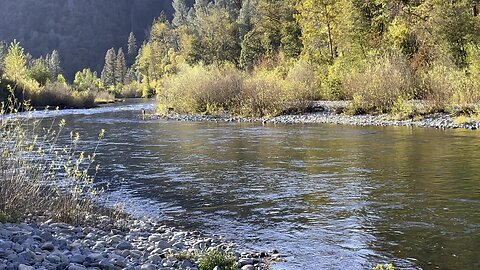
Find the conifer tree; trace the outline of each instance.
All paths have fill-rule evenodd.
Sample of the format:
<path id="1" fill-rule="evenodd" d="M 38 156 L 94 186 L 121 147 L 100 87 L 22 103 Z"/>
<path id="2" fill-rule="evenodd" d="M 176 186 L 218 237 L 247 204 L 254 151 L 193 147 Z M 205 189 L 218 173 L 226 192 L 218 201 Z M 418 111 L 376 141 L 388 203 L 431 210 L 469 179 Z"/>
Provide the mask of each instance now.
<path id="1" fill-rule="evenodd" d="M 187 21 L 189 9 L 187 5 L 186 0 L 173 0 L 172 4 L 174 11 L 173 26 L 178 27 L 182 25 L 185 25 Z"/>
<path id="2" fill-rule="evenodd" d="M 128 39 L 127 48 L 127 55 L 126 60 L 128 65 L 130 66 L 134 64 L 135 60 L 136 57 L 138 53 L 138 49 L 137 42 L 136 38 L 133 32 L 131 32 Z"/>
<path id="3" fill-rule="evenodd" d="M 137 53 L 138 46 L 137 45 L 137 41 L 135 36 L 133 32 L 131 32 L 128 39 L 128 50 L 127 52 L 128 56 L 133 56 L 134 58 Z"/>
<path id="4" fill-rule="evenodd" d="M 162 23 L 167 23 L 168 21 L 166 13 L 162 10 L 159 17 L 158 16 L 158 21 Z"/>
<path id="5" fill-rule="evenodd" d="M 28 72 L 27 67 L 27 60 L 25 55 L 24 50 L 16 40 L 11 43 L 11 44 L 7 53 L 4 60 L 5 68 L 5 74 L 7 78 L 15 82 L 17 82 L 26 77 Z"/>
<path id="6" fill-rule="evenodd" d="M 247 33 L 253 29 L 253 20 L 255 9 L 255 5 L 254 0 L 244 0 L 242 3 L 242 7 L 239 12 L 238 22 L 239 26 L 239 31 L 240 37 L 242 40 L 246 33 Z"/>
<path id="7" fill-rule="evenodd" d="M 194 6 L 194 10 L 196 14 L 205 13 L 207 11 L 208 3 L 210 1 L 206 0 L 195 0 Z"/>
<path id="8" fill-rule="evenodd" d="M 104 84 L 107 87 L 116 85 L 115 84 L 115 72 L 116 54 L 114 48 L 112 48 L 107 51 L 105 59 L 105 64 L 101 75 L 101 79 Z"/>
<path id="9" fill-rule="evenodd" d="M 122 85 L 125 83 L 125 79 L 127 71 L 126 61 L 125 60 L 125 56 L 122 48 L 121 47 L 118 51 L 115 62 L 115 73 L 114 71 L 115 78 L 115 84 L 118 85 Z"/>
<path id="10" fill-rule="evenodd" d="M 6 42 L 2 41 L 0 41 L 0 79 L 3 73 L 4 67 L 4 60 L 6 55 L 8 51 L 8 46 Z"/>
<path id="11" fill-rule="evenodd" d="M 53 73 L 54 77 L 61 73 L 61 65 L 60 56 L 57 50 L 53 50 L 51 55 L 50 56 L 49 62 L 47 66 L 48 66 L 51 72 Z"/>

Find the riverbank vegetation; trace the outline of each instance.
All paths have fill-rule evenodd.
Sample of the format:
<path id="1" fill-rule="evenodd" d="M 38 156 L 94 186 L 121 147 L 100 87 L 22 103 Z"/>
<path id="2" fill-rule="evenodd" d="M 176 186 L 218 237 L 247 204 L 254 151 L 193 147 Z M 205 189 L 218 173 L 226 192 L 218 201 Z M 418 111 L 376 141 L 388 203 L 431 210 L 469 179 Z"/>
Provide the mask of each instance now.
<path id="1" fill-rule="evenodd" d="M 12 92 L 21 99 L 30 100 L 33 106 L 87 107 L 125 97 L 149 97 L 158 96 L 160 113 L 213 114 L 228 114 L 246 116 L 272 116 L 280 114 L 309 111 L 314 100 L 348 100 L 350 105 L 342 112 L 349 114 L 389 114 L 400 120 L 440 112 L 475 117 L 479 114 L 480 90 L 480 39 L 477 33 L 480 29 L 479 2 L 471 0 L 446 1 L 436 0 L 402 1 L 366 0 L 315 1 L 311 0 L 235 0 L 218 1 L 196 0 L 192 7 L 187 0 L 174 0 L 172 4 L 175 11 L 171 21 L 162 13 L 152 24 L 148 37 L 139 48 L 135 36 L 132 32 L 123 47 L 110 49 L 106 53 L 102 73 L 87 69 L 77 72 L 72 84 L 68 84 L 61 74 L 60 57 L 56 51 L 36 59 L 24 52 L 18 43 L 0 44 L 1 99 L 5 100 Z"/>
<path id="2" fill-rule="evenodd" d="M 102 210 L 98 205 L 100 189 L 96 188 L 93 179 L 98 168 L 95 163 L 95 152 L 89 155 L 80 150 L 79 134 L 72 131 L 70 135 L 69 144 L 62 146 L 57 142 L 65 126 L 65 120 L 54 120 L 50 123 L 43 123 L 42 120 L 34 119 L 27 113 L 19 114 L 19 107 L 30 112 L 31 106 L 26 102 L 22 105 L 10 97 L 7 102 L 2 102 L 0 110 L 0 175 L 0 222 L 20 222 L 30 215 L 73 224 L 79 224 L 94 220 L 96 217 L 115 212 Z M 104 136 L 102 131 L 99 137 L 99 143 Z"/>
<path id="3" fill-rule="evenodd" d="M 68 83 L 62 73 L 60 58 L 58 52 L 54 51 L 50 54 L 36 58 L 26 52 L 16 40 L 9 44 L 0 41 L 0 101 L 6 101 L 10 98 L 22 101 L 28 101 L 31 106 L 37 108 L 53 107 L 66 108 L 87 108 L 96 106 L 98 104 L 115 102 L 118 98 L 129 97 L 141 97 L 142 95 L 135 83 L 127 83 L 127 65 L 121 49 L 117 55 L 113 51 L 113 62 L 112 71 L 120 69 L 119 76 L 115 78 L 114 84 L 108 84 L 109 76 L 108 70 L 103 73 L 100 79 L 97 73 L 87 68 L 76 73 L 73 83 Z"/>
<path id="4" fill-rule="evenodd" d="M 429 113 L 442 112 L 473 115 L 478 113 L 480 98 L 480 61 L 479 38 L 480 22 L 478 1 L 461 0 L 457 1 L 424 0 L 420 1 L 361 1 L 351 0 L 329 1 L 296 0 L 282 1 L 253 0 L 237 1 L 198 1 L 191 7 L 183 0 L 173 0 L 174 18 L 171 23 L 161 16 L 153 23 L 149 38 L 140 49 L 135 65 L 139 81 L 146 91 L 158 93 L 161 112 L 194 113 L 215 113 L 227 111 L 233 114 L 261 116 L 276 115 L 292 111 L 306 111 L 311 100 L 347 100 L 351 103 L 344 113 L 355 114 L 371 114 L 388 113 L 400 118 L 407 118 Z M 422 106 L 414 106 L 419 99 Z"/>

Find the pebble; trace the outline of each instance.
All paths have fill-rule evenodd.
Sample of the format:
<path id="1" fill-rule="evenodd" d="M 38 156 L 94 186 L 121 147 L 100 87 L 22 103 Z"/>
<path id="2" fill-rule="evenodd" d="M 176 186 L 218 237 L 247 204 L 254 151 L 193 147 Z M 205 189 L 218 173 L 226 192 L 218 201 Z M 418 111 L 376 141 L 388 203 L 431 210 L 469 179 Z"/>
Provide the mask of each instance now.
<path id="1" fill-rule="evenodd" d="M 50 242 L 43 244 L 41 247 L 42 250 L 53 251 L 55 249 L 54 245 Z"/>
<path id="2" fill-rule="evenodd" d="M 240 266 L 253 266 L 245 269 L 265 269 L 265 261 L 271 257 L 267 252 L 266 260 L 252 259 L 258 253 L 243 253 L 243 259 L 232 248 L 235 244 L 225 242 L 218 236 L 204 238 L 198 233 L 183 232 L 152 221 L 142 220 L 123 220 L 121 224 L 127 230 L 117 230 L 100 222 L 96 227 L 77 227 L 66 224 L 49 221 L 39 224 L 0 224 L 0 270 L 30 270 L 34 269 L 49 270 L 63 269 L 70 270 L 80 270 L 91 269 L 108 270 L 127 269 L 136 270 L 140 269 L 199 270 L 198 266 L 195 261 L 177 259 L 177 254 L 194 253 L 200 253 L 204 249 L 211 250 L 214 246 L 235 253 Z"/>
<path id="3" fill-rule="evenodd" d="M 255 122 L 265 124 L 329 124 L 344 125 L 367 126 L 396 126 L 415 127 L 445 129 L 457 129 L 459 128 L 471 130 L 476 130 L 480 129 L 480 122 L 473 120 L 471 122 L 458 124 L 455 123 L 455 118 L 445 113 L 440 113 L 429 115 L 419 120 L 408 119 L 406 120 L 395 120 L 387 115 L 354 115 L 354 116 L 338 114 L 339 108 L 345 108 L 349 102 L 341 101 L 318 101 L 315 106 L 317 112 L 294 115 L 285 115 L 269 118 L 241 117 L 221 116 L 197 115 L 183 115 L 155 116 L 161 118 L 168 120 L 184 122 L 224 122 L 228 123 L 233 122 L 242 122 L 251 123 Z"/>
<path id="4" fill-rule="evenodd" d="M 117 250 L 129 250 L 133 249 L 133 245 L 131 243 L 124 241 L 120 242 L 116 247 Z"/>
<path id="5" fill-rule="evenodd" d="M 24 264 L 20 264 L 18 267 L 18 270 L 34 270 L 34 267 L 25 265 Z"/>

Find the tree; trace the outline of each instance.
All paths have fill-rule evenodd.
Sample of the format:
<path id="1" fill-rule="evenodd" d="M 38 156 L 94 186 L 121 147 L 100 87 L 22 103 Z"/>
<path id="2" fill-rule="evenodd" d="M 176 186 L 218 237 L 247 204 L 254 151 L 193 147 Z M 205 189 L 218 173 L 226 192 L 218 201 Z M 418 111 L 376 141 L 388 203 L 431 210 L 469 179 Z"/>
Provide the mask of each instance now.
<path id="1" fill-rule="evenodd" d="M 114 75 L 115 73 L 115 85 L 122 85 L 125 83 L 125 79 L 127 72 L 127 68 L 125 58 L 125 56 L 121 47 L 118 51 L 115 62 L 115 70 Z"/>
<path id="2" fill-rule="evenodd" d="M 164 10 L 162 10 L 157 20 L 161 22 L 166 23 L 168 22 L 167 16 Z"/>
<path id="3" fill-rule="evenodd" d="M 188 16 L 189 9 L 186 0 L 173 0 L 172 4 L 174 11 L 173 26 L 178 27 L 186 24 Z"/>
<path id="4" fill-rule="evenodd" d="M 1 78 L 4 68 L 4 60 L 8 51 L 8 44 L 6 42 L 2 41 L 0 41 L 0 78 Z"/>
<path id="5" fill-rule="evenodd" d="M 74 83 L 78 91 L 92 91 L 92 90 L 96 91 L 102 88 L 103 88 L 102 82 L 100 80 L 97 76 L 96 72 L 93 72 L 89 69 L 83 69 L 83 70 L 76 73 Z"/>
<path id="6" fill-rule="evenodd" d="M 293 21 L 284 23 L 281 32 L 281 47 L 282 51 L 287 57 L 292 58 L 297 58 L 301 54 L 303 47 L 301 40 L 301 29 L 296 21 Z"/>
<path id="7" fill-rule="evenodd" d="M 27 66 L 27 60 L 25 55 L 24 50 L 16 40 L 11 43 L 6 56 L 4 60 L 5 67 L 4 74 L 6 78 L 14 82 L 19 82 L 27 77 L 28 73 Z"/>
<path id="8" fill-rule="evenodd" d="M 209 2 L 208 0 L 195 0 L 194 6 L 194 10 L 196 14 L 199 14 L 207 12 L 207 10 Z"/>
<path id="9" fill-rule="evenodd" d="M 339 11 L 335 9 L 335 0 L 301 0 L 299 6 L 299 11 L 298 20 L 303 31 L 302 40 L 305 47 L 306 53 L 309 58 L 317 62 L 323 63 L 327 62 L 332 63 L 336 56 L 335 47 L 335 40 L 333 35 L 335 24 L 336 15 L 338 15 Z"/>
<path id="10" fill-rule="evenodd" d="M 137 41 L 135 36 L 133 32 L 132 31 L 129 35 L 128 42 L 128 47 L 127 54 L 129 57 L 129 58 L 133 59 L 136 57 L 138 50 Z"/>
<path id="11" fill-rule="evenodd" d="M 105 59 L 105 64 L 101 75 L 101 79 L 103 83 L 106 87 L 113 86 L 115 86 L 116 79 L 115 72 L 116 55 L 114 47 L 112 48 L 107 51 Z"/>
<path id="12" fill-rule="evenodd" d="M 223 9 L 227 11 L 233 20 L 235 20 L 238 18 L 239 12 L 242 7 L 242 0 L 215 0 L 214 2 L 215 6 Z"/>
<path id="13" fill-rule="evenodd" d="M 246 33 L 247 33 L 252 30 L 254 25 L 253 23 L 253 19 L 255 15 L 255 5 L 256 1 L 254 0 L 245 0 L 242 2 L 242 6 L 239 12 L 239 16 L 237 21 L 239 25 L 239 31 L 240 39 L 242 40 Z"/>
<path id="14" fill-rule="evenodd" d="M 208 8 L 208 13 L 196 15 L 198 23 L 196 36 L 192 42 L 191 50 L 188 54 L 188 62 L 193 63 L 203 62 L 205 64 L 210 64 L 216 62 L 222 62 L 227 61 L 233 63 L 238 63 L 238 59 L 240 54 L 240 50 L 238 28 L 235 21 L 233 21 L 228 13 L 225 9 L 217 7 Z"/>
<path id="15" fill-rule="evenodd" d="M 43 59 L 35 59 L 34 62 L 33 66 L 29 71 L 29 76 L 40 84 L 40 86 L 45 86 L 48 81 L 52 81 L 55 77 L 54 75 L 48 68 L 45 64 Z"/>
<path id="16" fill-rule="evenodd" d="M 61 63 L 60 56 L 57 50 L 53 50 L 48 61 L 49 61 L 47 66 L 48 66 L 51 72 L 53 73 L 54 77 L 61 73 Z"/>
<path id="17" fill-rule="evenodd" d="M 241 45 L 240 66 L 241 67 L 247 70 L 251 70 L 257 62 L 261 56 L 265 54 L 265 50 L 261 45 L 261 38 L 256 31 L 250 31 L 245 35 Z"/>
<path id="18" fill-rule="evenodd" d="M 463 68 L 467 66 L 468 44 L 479 42 L 476 39 L 478 35 L 478 22 L 476 25 L 475 17 L 471 10 L 471 4 L 466 1 L 447 1 L 433 0 L 432 9 L 428 20 L 432 35 L 432 37 L 436 42 L 438 48 L 442 49 L 451 55 L 456 65 Z"/>
<path id="19" fill-rule="evenodd" d="M 170 73 L 172 69 L 168 68 L 171 63 L 171 59 L 170 55 L 172 50 L 175 54 L 179 50 L 178 35 L 174 28 L 167 22 L 156 20 L 154 23 L 150 32 L 150 37 L 148 42 L 142 46 L 136 61 L 136 67 L 142 76 L 142 82 L 146 83 L 148 88 L 154 88 L 163 76 Z"/>

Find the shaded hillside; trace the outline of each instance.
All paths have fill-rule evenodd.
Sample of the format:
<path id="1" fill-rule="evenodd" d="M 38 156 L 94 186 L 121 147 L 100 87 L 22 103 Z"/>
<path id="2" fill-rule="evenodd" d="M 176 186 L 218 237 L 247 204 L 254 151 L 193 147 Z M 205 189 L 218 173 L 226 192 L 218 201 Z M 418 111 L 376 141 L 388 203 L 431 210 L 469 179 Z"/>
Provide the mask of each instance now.
<path id="1" fill-rule="evenodd" d="M 29 53 L 30 52 L 36 57 L 56 49 L 60 52 L 64 72 L 69 78 L 73 77 L 74 72 L 85 67 L 90 67 L 98 71 L 102 69 L 105 52 L 112 47 L 126 46 L 128 36 L 131 30 L 136 34 L 139 44 L 143 41 L 146 33 L 154 18 L 158 16 L 163 9 L 171 17 L 171 1 L 145 0 L 40 0 L 33 1 L 25 0 L 0 0 L 0 40 L 10 41 L 17 38 Z"/>

